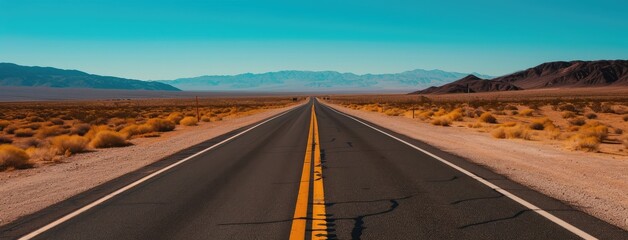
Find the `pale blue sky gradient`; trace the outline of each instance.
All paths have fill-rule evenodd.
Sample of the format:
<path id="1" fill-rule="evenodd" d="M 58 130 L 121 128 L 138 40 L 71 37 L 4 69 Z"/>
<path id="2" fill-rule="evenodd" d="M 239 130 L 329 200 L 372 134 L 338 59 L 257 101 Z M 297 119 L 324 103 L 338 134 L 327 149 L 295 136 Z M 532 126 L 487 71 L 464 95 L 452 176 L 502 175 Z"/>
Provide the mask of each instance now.
<path id="1" fill-rule="evenodd" d="M 516 4 L 511 1 L 379 1 L 310 1 L 303 3 L 296 1 L 164 1 L 131 0 L 127 1 L 29 0 L 0 0 L 0 62 L 77 69 L 98 74 L 141 79 L 169 79 L 210 74 L 230 74 L 284 70 L 330 70 L 359 73 L 392 73 L 419 68 L 501 75 L 549 61 L 564 60 L 628 59 L 628 1 L 601 0 L 597 1 L 534 0 Z"/>

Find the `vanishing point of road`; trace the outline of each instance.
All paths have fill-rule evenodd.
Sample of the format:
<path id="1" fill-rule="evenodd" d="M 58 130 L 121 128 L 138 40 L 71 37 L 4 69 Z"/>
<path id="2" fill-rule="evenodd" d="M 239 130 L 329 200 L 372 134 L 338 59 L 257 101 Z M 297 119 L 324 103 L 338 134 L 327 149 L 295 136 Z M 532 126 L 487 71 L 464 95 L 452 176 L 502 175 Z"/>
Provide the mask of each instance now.
<path id="1" fill-rule="evenodd" d="M 348 239 L 628 239 L 627 232 L 510 180 L 489 170 L 426 144 L 354 117 L 338 112 L 313 98 L 308 103 L 265 120 L 191 147 L 169 157 L 18 220 L 0 228 L 0 238 L 6 239 Z"/>

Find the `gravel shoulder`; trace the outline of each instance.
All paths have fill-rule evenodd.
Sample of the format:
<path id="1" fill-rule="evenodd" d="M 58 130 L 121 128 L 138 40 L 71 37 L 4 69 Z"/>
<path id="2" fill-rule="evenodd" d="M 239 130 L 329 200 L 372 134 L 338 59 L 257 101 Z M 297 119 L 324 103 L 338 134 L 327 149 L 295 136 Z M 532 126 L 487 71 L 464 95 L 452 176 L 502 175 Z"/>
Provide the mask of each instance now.
<path id="1" fill-rule="evenodd" d="M 391 130 L 419 140 L 459 156 L 463 156 L 473 162 L 484 166 L 515 181 L 547 195 L 560 200 L 578 209 L 624 229 L 628 231 L 628 173 L 628 157 L 595 153 L 568 151 L 552 145 L 545 145 L 539 142 L 520 140 L 503 140 L 492 138 L 489 134 L 477 132 L 470 129 L 454 127 L 440 127 L 421 122 L 408 118 L 396 116 L 388 116 L 378 113 L 351 109 L 334 104 L 326 103 L 325 104 L 347 114 L 361 118 Z"/>
<path id="2" fill-rule="evenodd" d="M 134 145 L 122 148 L 100 149 L 91 152 L 75 155 L 66 159 L 63 163 L 48 165 L 30 169 L 5 172 L 0 172 L 0 221 L 0 225 L 4 225 L 21 217 L 32 213 L 94 187 L 150 164 L 186 148 L 245 126 L 255 123 L 279 113 L 302 105 L 302 103 L 287 107 L 267 110 L 261 110 L 256 114 L 227 119 L 219 122 L 199 123 L 199 126 L 191 127 L 177 126 L 175 131 L 164 133 L 158 138 L 141 138 L 130 140 Z"/>

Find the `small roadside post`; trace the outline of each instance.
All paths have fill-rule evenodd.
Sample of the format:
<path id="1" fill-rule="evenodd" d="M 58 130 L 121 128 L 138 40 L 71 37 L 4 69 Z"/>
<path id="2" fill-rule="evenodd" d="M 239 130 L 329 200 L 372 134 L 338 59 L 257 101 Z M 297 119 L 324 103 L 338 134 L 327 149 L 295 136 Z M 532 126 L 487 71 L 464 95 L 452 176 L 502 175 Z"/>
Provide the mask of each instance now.
<path id="1" fill-rule="evenodd" d="M 196 101 L 196 111 L 197 121 L 200 122 L 199 106 L 198 97 L 198 96 L 195 97 Z"/>

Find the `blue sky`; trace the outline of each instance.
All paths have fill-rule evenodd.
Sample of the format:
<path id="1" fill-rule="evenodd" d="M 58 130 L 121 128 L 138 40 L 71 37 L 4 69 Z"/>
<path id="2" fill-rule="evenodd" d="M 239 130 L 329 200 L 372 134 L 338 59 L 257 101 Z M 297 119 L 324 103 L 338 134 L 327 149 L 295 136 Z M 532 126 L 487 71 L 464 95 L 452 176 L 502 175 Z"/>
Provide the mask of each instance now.
<path id="1" fill-rule="evenodd" d="M 0 62 L 77 69 L 93 73 L 140 79 L 169 79 L 210 74 L 230 74 L 284 70 L 330 70 L 359 73 L 392 73 L 419 68 L 501 75 L 549 61 L 562 60 L 628 59 L 628 0 L 570 1 L 563 0 L 493 1 L 368 1 L 260 1 L 239 0 L 229 1 L 91 0 L 0 0 Z"/>

